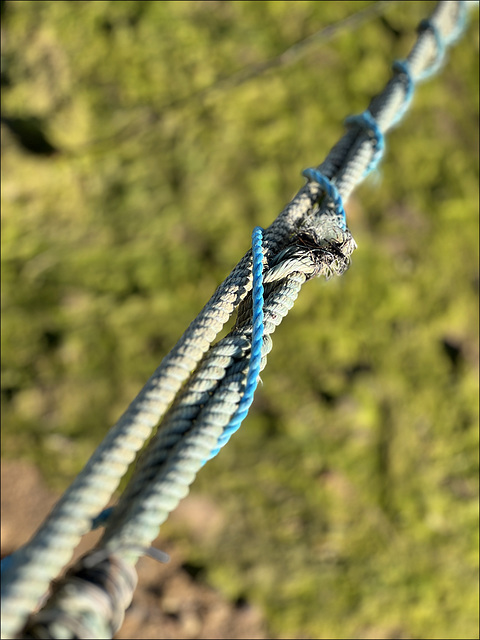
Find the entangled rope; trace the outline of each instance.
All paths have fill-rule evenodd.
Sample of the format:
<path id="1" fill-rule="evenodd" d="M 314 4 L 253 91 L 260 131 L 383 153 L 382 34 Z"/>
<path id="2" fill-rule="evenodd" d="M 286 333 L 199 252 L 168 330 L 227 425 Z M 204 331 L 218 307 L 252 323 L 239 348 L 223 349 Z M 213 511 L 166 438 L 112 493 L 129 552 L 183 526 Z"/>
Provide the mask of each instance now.
<path id="1" fill-rule="evenodd" d="M 200 468 L 219 451 L 238 428 L 250 407 L 258 379 L 272 345 L 271 335 L 291 308 L 303 284 L 312 277 L 340 275 L 348 268 L 355 243 L 347 227 L 344 206 L 355 186 L 376 168 L 384 151 L 384 134 L 400 121 L 411 102 L 416 84 L 440 69 L 447 48 L 457 39 L 465 26 L 466 2 L 447 1 L 438 3 L 430 18 L 420 25 L 416 43 L 406 60 L 394 63 L 392 79 L 362 114 L 346 119 L 347 131 L 320 166 L 304 170 L 307 183 L 265 231 L 254 229 L 252 248 L 237 265 L 144 386 L 29 543 L 14 553 L 2 567 L 2 638 L 23 637 L 110 637 L 119 627 L 137 580 L 133 565 L 157 537 L 160 526 L 185 495 Z M 70 558 L 81 536 L 86 533 L 117 487 L 126 470 L 150 436 L 150 442 L 138 458 L 134 474 L 115 507 L 96 521 L 106 528 L 96 551 L 83 558 L 55 587 L 44 607 L 25 623 L 50 584 Z M 236 309 L 238 318 L 231 332 L 212 346 L 213 341 Z"/>

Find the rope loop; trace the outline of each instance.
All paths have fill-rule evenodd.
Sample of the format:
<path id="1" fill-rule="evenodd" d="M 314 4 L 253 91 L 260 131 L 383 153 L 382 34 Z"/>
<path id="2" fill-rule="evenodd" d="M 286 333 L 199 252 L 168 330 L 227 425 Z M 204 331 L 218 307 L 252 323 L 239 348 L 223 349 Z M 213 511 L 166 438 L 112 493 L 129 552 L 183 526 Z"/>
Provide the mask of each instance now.
<path id="1" fill-rule="evenodd" d="M 365 176 L 375 169 L 382 158 L 385 147 L 384 136 L 371 112 L 367 109 L 361 114 L 350 116 L 345 119 L 346 126 L 350 128 L 356 126 L 367 133 L 372 138 L 373 150 L 372 158 L 364 173 Z"/>
<path id="2" fill-rule="evenodd" d="M 343 231 L 346 229 L 346 214 L 344 208 L 342 199 L 336 186 L 321 172 L 315 168 L 307 168 L 302 173 L 303 176 L 307 178 L 311 182 L 316 182 L 331 200 L 335 207 L 337 215 L 339 219 L 339 225 Z"/>

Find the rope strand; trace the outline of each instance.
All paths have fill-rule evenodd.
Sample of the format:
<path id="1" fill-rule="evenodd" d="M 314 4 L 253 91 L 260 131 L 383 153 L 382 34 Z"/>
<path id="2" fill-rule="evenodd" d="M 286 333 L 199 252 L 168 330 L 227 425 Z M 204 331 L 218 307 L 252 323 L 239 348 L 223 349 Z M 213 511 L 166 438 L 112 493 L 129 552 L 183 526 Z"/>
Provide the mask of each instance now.
<path id="1" fill-rule="evenodd" d="M 160 525 L 186 493 L 198 470 L 228 438 L 228 429 L 242 401 L 251 402 L 254 389 L 246 393 L 246 383 L 255 345 L 255 358 L 258 366 L 258 336 L 262 334 L 259 371 L 263 369 L 272 346 L 271 335 L 293 305 L 304 282 L 313 276 L 340 274 L 346 270 L 356 245 L 346 226 L 344 206 L 353 190 L 377 164 L 384 149 L 383 137 L 403 116 L 411 104 L 416 82 L 429 76 L 444 56 L 438 41 L 446 47 L 456 41 L 465 23 L 465 3 L 446 1 L 438 4 L 429 20 L 428 28 L 421 28 L 416 42 L 406 61 L 394 63 L 394 74 L 382 93 L 372 100 L 366 112 L 347 122 L 348 130 L 320 166 L 304 171 L 308 181 L 262 235 L 263 297 L 264 328 L 262 332 L 252 314 L 253 263 L 259 260 L 258 246 L 246 254 L 160 365 L 94 454 L 34 537 L 2 566 L 2 637 L 9 638 L 17 634 L 53 579 L 68 561 L 81 536 L 90 529 L 92 521 L 106 504 L 128 467 L 162 418 L 162 423 L 139 459 L 135 473 L 109 518 L 99 548 L 131 566 L 156 536 Z M 230 334 L 213 346 L 213 341 L 237 308 L 237 324 Z M 62 615 L 60 592 L 44 607 Z M 80 615 L 96 607 L 90 599 Z M 258 374 L 256 367 L 250 376 L 256 385 Z M 35 615 L 29 627 L 31 634 L 35 624 Z M 327 198 L 319 200 L 321 191 L 327 193 Z M 34 637 L 66 637 L 60 635 Z"/>

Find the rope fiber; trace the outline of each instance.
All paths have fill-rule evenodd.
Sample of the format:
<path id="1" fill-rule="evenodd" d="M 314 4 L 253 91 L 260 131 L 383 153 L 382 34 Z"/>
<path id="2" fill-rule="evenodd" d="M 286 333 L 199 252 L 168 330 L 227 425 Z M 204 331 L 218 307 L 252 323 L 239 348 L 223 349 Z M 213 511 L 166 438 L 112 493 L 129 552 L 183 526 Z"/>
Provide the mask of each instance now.
<path id="1" fill-rule="evenodd" d="M 156 537 L 161 525 L 184 496 L 200 468 L 222 448 L 240 425 L 252 403 L 259 376 L 272 346 L 272 334 L 293 305 L 304 283 L 315 276 L 341 275 L 348 267 L 356 244 L 346 224 L 344 206 L 355 186 L 378 165 L 384 151 L 384 135 L 399 122 L 410 105 L 416 84 L 441 69 L 446 49 L 457 39 L 465 26 L 466 2 L 447 1 L 438 3 L 429 19 L 420 24 L 417 39 L 407 59 L 394 64 L 392 79 L 362 114 L 346 119 L 347 131 L 320 166 L 304 170 L 307 182 L 266 230 L 254 229 L 251 249 L 239 262 L 146 383 L 31 540 L 2 564 L 2 638 L 99 638 L 111 637 L 120 626 L 136 585 L 135 563 Z M 68 562 L 82 535 L 89 531 L 94 520 L 106 529 L 95 551 L 79 561 L 54 587 L 41 609 L 32 615 L 53 579 Z M 128 468 L 150 437 L 149 444 L 139 456 L 133 475 L 114 509 L 102 512 Z M 213 344 L 221 329 L 237 309 L 236 324 L 227 336 Z"/>

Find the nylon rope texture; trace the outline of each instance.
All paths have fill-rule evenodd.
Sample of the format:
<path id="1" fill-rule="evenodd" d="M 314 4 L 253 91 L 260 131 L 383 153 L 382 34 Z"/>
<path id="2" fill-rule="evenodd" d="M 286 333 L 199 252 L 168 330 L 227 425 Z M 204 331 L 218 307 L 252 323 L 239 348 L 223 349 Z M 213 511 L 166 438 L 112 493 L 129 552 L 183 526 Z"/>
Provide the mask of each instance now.
<path id="1" fill-rule="evenodd" d="M 130 567 L 154 540 L 161 524 L 186 493 L 200 468 L 229 437 L 228 430 L 244 396 L 253 347 L 254 322 L 252 312 L 253 262 L 250 250 L 233 270 L 147 382 L 31 540 L 2 564 L 2 637 L 11 638 L 18 633 L 48 587 L 69 559 L 80 539 L 108 501 L 129 466 L 161 420 L 161 424 L 137 462 L 136 470 L 110 517 L 106 518 L 104 535 L 98 546 L 103 563 L 108 557 L 124 584 L 133 582 L 126 577 Z M 466 4 L 448 0 L 437 4 L 426 26 L 420 28 L 416 42 L 406 60 L 395 65 L 393 76 L 381 93 L 373 99 L 364 114 L 347 121 L 348 130 L 319 166 L 305 171 L 308 181 L 263 234 L 264 331 L 261 341 L 259 371 L 263 369 L 272 346 L 271 335 L 291 308 L 303 284 L 313 276 L 341 274 L 348 268 L 351 254 L 356 246 L 345 222 L 344 206 L 355 186 L 376 166 L 384 149 L 384 133 L 397 124 L 408 108 L 416 85 L 441 67 L 445 49 L 459 37 L 465 23 Z M 57 602 L 69 602 L 65 595 L 70 583 L 66 580 L 40 613 L 51 620 Z M 236 325 L 226 337 L 211 346 L 223 326 L 238 308 Z M 116 623 L 108 624 L 109 634 L 118 624 L 118 607 L 111 606 Z M 71 618 L 64 607 L 57 615 L 65 621 Z M 87 599 L 82 616 L 96 605 Z M 57 630 L 39 637 L 65 637 Z M 36 623 L 34 615 L 28 627 L 33 635 Z M 52 627 L 41 624 L 41 634 Z M 112 637 L 98 635 L 76 637 Z"/>

